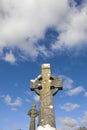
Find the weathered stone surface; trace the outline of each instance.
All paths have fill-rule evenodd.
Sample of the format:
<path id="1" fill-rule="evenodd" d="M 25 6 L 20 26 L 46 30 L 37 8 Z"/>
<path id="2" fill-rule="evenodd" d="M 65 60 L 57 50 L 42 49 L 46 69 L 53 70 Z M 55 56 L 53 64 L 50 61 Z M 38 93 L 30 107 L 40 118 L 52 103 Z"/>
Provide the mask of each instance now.
<path id="1" fill-rule="evenodd" d="M 31 117 L 30 122 L 30 129 L 28 130 L 35 130 L 35 117 L 39 114 L 37 110 L 36 109 L 35 110 L 36 106 L 35 104 L 32 104 L 32 108 L 29 112 L 28 110 L 28 115 Z"/>
<path id="2" fill-rule="evenodd" d="M 57 90 L 61 90 L 62 88 L 62 80 L 51 74 L 50 68 L 50 64 L 42 64 L 41 76 L 40 74 L 35 80 L 31 80 L 31 86 L 30 86 L 32 91 L 35 91 L 40 97 L 40 106 L 39 121 L 39 125 L 43 126 L 48 124 L 53 127 L 56 128 L 55 121 L 54 111 L 53 96 L 54 95 L 59 91 Z"/>

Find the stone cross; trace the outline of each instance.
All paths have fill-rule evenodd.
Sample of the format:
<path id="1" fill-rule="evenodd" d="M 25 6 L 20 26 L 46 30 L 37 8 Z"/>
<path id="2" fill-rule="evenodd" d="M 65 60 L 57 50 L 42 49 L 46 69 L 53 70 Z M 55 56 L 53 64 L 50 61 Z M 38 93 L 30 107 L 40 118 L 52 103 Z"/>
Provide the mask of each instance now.
<path id="1" fill-rule="evenodd" d="M 31 80 L 31 84 L 30 86 L 31 90 L 36 92 L 40 97 L 40 104 L 39 119 L 39 125 L 43 126 L 48 124 L 53 127 L 56 128 L 55 120 L 54 111 L 53 96 L 59 91 L 57 90 L 62 90 L 62 80 L 59 78 L 55 78 L 57 77 L 52 74 L 51 73 L 50 68 L 50 64 L 42 64 L 41 76 L 40 74 L 35 80 Z"/>
<path id="2" fill-rule="evenodd" d="M 35 118 L 38 114 L 38 111 L 34 108 L 36 108 L 36 105 L 34 104 L 32 104 L 32 108 L 29 112 L 28 110 L 28 115 L 31 117 L 30 122 L 30 129 L 28 130 L 35 130 Z"/>

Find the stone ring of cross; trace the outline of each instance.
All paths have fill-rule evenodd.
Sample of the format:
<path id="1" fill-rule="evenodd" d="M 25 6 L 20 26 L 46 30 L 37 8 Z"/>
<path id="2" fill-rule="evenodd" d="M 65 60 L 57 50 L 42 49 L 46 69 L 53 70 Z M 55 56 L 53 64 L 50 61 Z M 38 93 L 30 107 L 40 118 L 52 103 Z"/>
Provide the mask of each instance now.
<path id="1" fill-rule="evenodd" d="M 62 90 L 62 79 L 60 78 L 56 78 L 56 76 L 52 74 L 51 73 L 49 79 L 50 85 L 50 89 L 53 95 L 54 95 L 59 91 L 57 90 Z M 39 75 L 35 80 L 31 80 L 30 83 L 30 88 L 33 92 L 34 90 L 39 96 L 42 89 L 43 89 L 42 82 L 43 78 L 42 80 L 42 75 Z"/>

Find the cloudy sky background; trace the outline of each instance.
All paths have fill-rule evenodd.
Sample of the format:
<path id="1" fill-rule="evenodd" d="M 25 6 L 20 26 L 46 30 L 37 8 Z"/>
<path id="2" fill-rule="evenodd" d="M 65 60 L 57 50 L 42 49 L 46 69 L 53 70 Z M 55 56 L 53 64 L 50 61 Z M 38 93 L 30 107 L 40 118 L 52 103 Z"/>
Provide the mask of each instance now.
<path id="1" fill-rule="evenodd" d="M 0 0 L 0 130 L 17 130 L 19 127 L 23 130 L 28 129 L 29 125 L 29 118 L 27 115 L 27 111 L 31 108 L 31 104 L 36 101 L 37 105 L 37 109 L 39 109 L 39 99 L 34 92 L 29 91 L 29 84 L 30 80 L 36 78 L 41 72 L 41 63 L 50 63 L 52 72 L 58 77 L 62 77 L 63 81 L 63 91 L 58 92 L 58 93 L 54 98 L 55 109 L 56 121 L 57 128 L 60 130 L 75 130 L 79 126 L 87 126 L 87 104 L 86 106 L 87 98 L 87 78 L 86 80 L 87 74 L 87 14 L 87 0 L 60 0 L 62 1 L 56 0 L 22 0 Z"/>

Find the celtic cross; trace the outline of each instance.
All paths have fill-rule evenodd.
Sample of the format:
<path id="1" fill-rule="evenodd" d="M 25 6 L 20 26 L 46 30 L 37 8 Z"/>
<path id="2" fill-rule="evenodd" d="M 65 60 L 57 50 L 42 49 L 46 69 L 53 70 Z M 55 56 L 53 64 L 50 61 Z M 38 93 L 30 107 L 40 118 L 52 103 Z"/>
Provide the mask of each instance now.
<path id="1" fill-rule="evenodd" d="M 31 80 L 30 85 L 31 90 L 36 92 L 40 97 L 40 104 L 39 119 L 39 125 L 43 126 L 47 124 L 48 124 L 53 127 L 56 128 L 55 121 L 54 111 L 53 96 L 59 91 L 57 90 L 62 90 L 62 79 L 58 78 L 52 74 L 51 73 L 50 68 L 50 64 L 42 64 L 41 76 L 40 74 L 35 80 Z"/>

